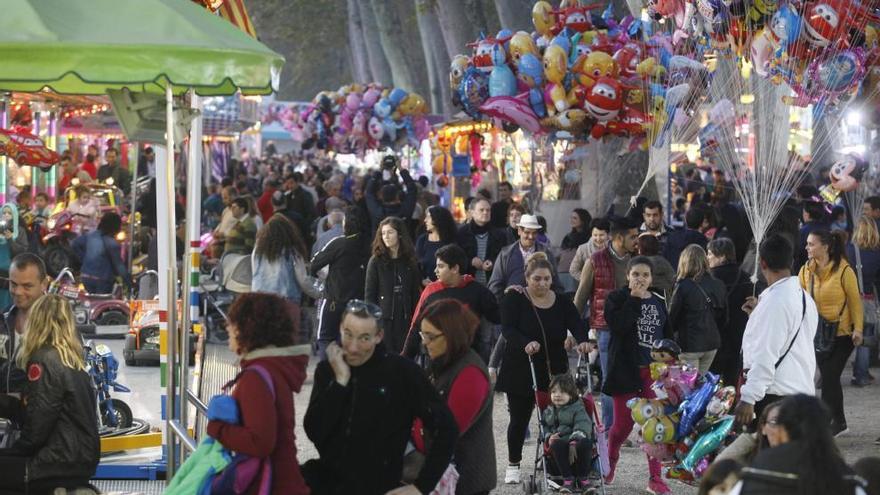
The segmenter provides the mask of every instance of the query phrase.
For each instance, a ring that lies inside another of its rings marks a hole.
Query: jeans
[[[846,421],[843,404],[843,395],[841,383],[841,377],[843,370],[854,347],[851,335],[836,337],[832,354],[817,363],[822,379],[822,398],[829,408],[833,422],[839,425],[845,425]]]
[[[867,382],[869,375],[869,371],[870,349],[865,346],[860,346],[855,349],[855,357],[853,363],[853,376],[854,380],[864,383]]]
[[[510,464],[519,464],[522,457],[522,450],[528,425],[535,405],[535,400],[534,395],[517,395],[508,393],[507,397],[510,420],[507,430],[508,454],[508,459]]]
[[[603,383],[608,373],[608,358],[611,336],[610,331],[606,328],[597,329],[599,353],[600,367],[602,371]],[[601,402],[602,420],[606,432],[610,430],[613,424],[614,414],[613,402],[611,398],[603,393],[600,397]]]
[[[620,453],[621,446],[633,429],[634,423],[631,412],[626,403],[631,399],[639,397],[637,393],[613,395],[614,421],[609,434],[609,460],[612,467],[611,475],[613,475]],[[650,376],[650,368],[644,367],[639,370],[643,385],[642,397],[651,398],[656,397],[651,386],[653,382]],[[661,466],[660,461],[647,455],[650,479],[661,478]]]
[[[717,350],[710,350],[712,351],[698,352],[684,352],[680,354],[680,360],[698,369],[701,376],[705,374],[708,371],[712,364]]]
[[[552,458],[561,475],[566,479],[570,479],[575,476],[579,478],[586,478],[589,474],[592,452],[591,453],[592,444],[591,440],[587,438],[582,438],[570,442],[567,440],[557,439],[550,442],[550,447]],[[569,460],[570,443],[574,444],[576,454],[575,469],[572,473],[572,466]]]

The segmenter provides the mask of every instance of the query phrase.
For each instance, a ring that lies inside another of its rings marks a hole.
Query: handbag
[[[820,360],[827,358],[833,352],[839,325],[840,319],[846,307],[846,299],[839,313],[836,321],[830,321],[819,315],[817,332],[814,338],[814,347],[817,359]],[[815,302],[814,289],[814,274],[811,272],[810,283],[810,293]]]

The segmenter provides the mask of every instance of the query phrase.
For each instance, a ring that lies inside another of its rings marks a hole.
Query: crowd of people
[[[812,184],[799,187],[759,244],[751,238],[745,217],[720,173],[690,173],[680,226],[671,225],[661,203],[640,197],[627,212],[611,210],[596,218],[581,207],[571,212],[571,229],[558,244],[549,239],[545,220],[519,203],[509,182],[475,192],[460,223],[421,176],[417,180],[390,155],[377,171],[361,177],[326,163],[304,162],[292,168],[276,157],[233,168],[229,179],[208,189],[203,210],[213,235],[212,256],[249,256],[253,271],[252,292],[238,296],[226,316],[230,350],[240,357],[241,369],[230,394],[238,410],[229,415],[227,395],[217,396],[208,406],[208,435],[230,451],[265,460],[274,493],[381,494],[431,493],[436,487],[455,482],[455,494],[478,495],[524,480],[523,449],[539,406],[548,458],[559,470],[561,492],[587,492],[599,481],[592,460],[594,446],[607,439],[609,467],[602,482],[613,485],[623,447],[635,426],[627,402],[655,397],[649,368],[659,355],[673,356],[702,374],[713,373],[738,390],[734,413],[739,433],[703,474],[701,493],[760,494],[877,493],[877,458],[847,466],[833,439],[848,430],[841,380],[854,352],[853,385],[868,386],[877,350],[865,344],[877,320],[874,288],[880,278],[880,197],[869,197],[844,225],[833,225]],[[4,384],[24,397],[0,402],[1,416],[21,418],[25,427],[18,441],[0,452],[0,465],[13,475],[0,479],[0,488],[32,488],[85,483],[97,459],[91,449],[70,450],[70,445],[92,445],[97,436],[87,424],[95,413],[74,400],[85,374],[67,306],[44,294],[48,280],[40,257],[26,252],[11,261],[10,286],[14,302],[0,329]],[[294,394],[301,392],[312,353],[319,355],[303,426],[320,457],[299,465],[294,434]],[[575,356],[594,365],[600,394],[595,417],[583,404],[583,384],[572,377]],[[106,215],[74,246],[83,252],[84,268],[96,263],[87,252],[119,230],[115,218]],[[495,407],[506,408],[506,469],[497,473],[493,417]],[[647,454],[646,482],[649,493],[671,493],[659,460]],[[313,302],[317,319],[314,333],[308,317]],[[71,433],[49,436],[56,426]]]

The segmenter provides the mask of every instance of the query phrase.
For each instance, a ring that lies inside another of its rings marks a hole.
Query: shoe
[[[848,428],[846,423],[842,423],[832,422],[831,427],[831,432],[834,437],[840,437],[848,432]]]
[[[634,447],[634,443],[628,438],[622,443],[621,447],[626,448],[632,448]]]
[[[663,495],[672,493],[670,489],[662,479],[658,477],[649,479],[647,490],[650,494],[657,495]]]
[[[573,493],[574,485],[574,481],[571,479],[567,479],[565,480],[564,480],[563,484],[559,491],[561,493]]]
[[[587,478],[583,478],[578,480],[578,488],[583,492],[587,492],[590,488],[591,490],[591,484],[589,479]]]
[[[508,465],[505,474],[505,484],[519,484],[521,476],[520,475],[520,465]]]
[[[851,385],[859,388],[864,387],[870,384],[871,383],[868,379],[863,380],[855,379],[855,378],[851,380]]]

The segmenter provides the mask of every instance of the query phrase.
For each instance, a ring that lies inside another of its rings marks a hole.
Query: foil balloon
[[[634,398],[626,402],[627,407],[631,409],[632,418],[638,425],[643,425],[652,418],[665,414],[667,404],[662,401],[657,399],[639,398]]]
[[[733,406],[734,401],[736,397],[736,391],[734,386],[726,386],[724,387],[719,387],[707,405],[704,417],[696,427],[696,431],[701,432],[705,431],[717,422],[730,411]]]
[[[399,88],[395,88],[391,90],[388,96],[388,100],[391,105],[392,109],[396,109],[399,105],[407,96],[409,92]]]
[[[689,434],[700,419],[702,419],[705,413],[706,407],[714,394],[719,380],[719,376],[711,373],[706,373],[704,383],[695,391],[678,407],[681,414],[681,419],[678,424],[677,439],[681,440]]]
[[[853,89],[864,79],[865,69],[864,56],[861,49],[839,51],[827,59],[812,63],[809,70],[810,74],[820,83],[820,89],[828,92],[830,96],[835,96]]]
[[[797,10],[789,5],[782,5],[774,14],[768,27],[773,36],[783,49],[796,43],[800,37],[803,26],[802,19]]]
[[[528,96],[530,105],[535,114],[540,118],[546,117],[546,108],[543,93],[541,89],[543,81],[543,66],[538,57],[530,53],[526,53],[521,56],[518,66],[518,73],[517,77],[520,82],[528,88]]]
[[[508,96],[512,96],[516,94],[516,77],[506,62],[506,56],[503,49],[500,45],[495,45],[493,49],[492,56],[493,67],[489,77],[489,97]]]
[[[480,117],[479,108],[489,96],[488,77],[484,72],[472,67],[467,69],[459,85],[458,92],[463,110],[471,117],[477,119]]]
[[[646,443],[642,443],[640,446],[641,450],[650,457],[662,461],[668,461],[674,459],[674,445],[659,443],[658,444]]]
[[[549,115],[566,110],[569,106],[567,95],[564,85],[564,81],[567,71],[567,60],[566,51],[558,45],[551,45],[545,51],[543,59],[544,69],[544,74],[546,81],[544,92],[545,102]]]
[[[520,31],[514,34],[509,43],[509,57],[511,61],[511,65],[517,66],[520,62],[522,57],[527,54],[530,54],[535,57],[539,57],[540,55],[537,46],[530,34],[523,31]]]
[[[835,203],[840,194],[844,192],[849,192],[856,189],[864,174],[869,168],[868,163],[863,159],[857,155],[849,154],[839,161],[833,164],[829,172],[830,184],[820,188],[820,196],[826,201],[831,204]]]
[[[707,432],[700,436],[690,449],[686,457],[682,460],[681,467],[689,471],[693,472],[700,460],[716,451],[730,431],[733,425],[735,417],[731,416],[727,416],[718,422]]]
[[[525,96],[525,94],[520,97],[514,97],[502,96],[489,98],[479,107],[479,111],[484,114],[516,125],[533,134],[541,132],[541,125]]]
[[[650,444],[671,444],[675,443],[675,437],[677,418],[676,414],[671,416],[657,416],[648,420],[643,426],[642,431],[643,441]]]

